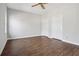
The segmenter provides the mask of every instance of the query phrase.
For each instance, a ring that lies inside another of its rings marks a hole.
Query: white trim
[[[79,43],[77,43],[70,41],[62,39],[56,38],[57,39],[62,41],[65,42],[76,45],[79,45]],[[54,38],[56,37],[47,36],[50,38]]]
[[[31,37],[40,36],[46,36],[50,38],[54,38],[55,37],[51,37],[47,35],[34,35],[32,36],[26,36],[13,38],[8,38],[8,40],[15,39],[27,38]],[[66,40],[60,39],[58,40],[63,40],[61,41],[66,42],[72,44],[79,45],[78,43],[73,42]],[[56,37],[56,39],[57,39],[57,38]]]
[[[63,41],[71,44],[78,45],[79,45],[79,43],[72,42],[67,40],[61,40]]]
[[[32,36],[28,36],[18,37],[12,38],[8,38],[8,40],[15,39],[27,38],[31,37],[40,36],[42,35],[34,35]]]
[[[51,38],[55,38],[60,40],[64,42],[71,43],[69,44],[79,45],[79,43],[76,43],[71,41],[65,40],[62,38],[62,39],[50,36],[47,37]]]

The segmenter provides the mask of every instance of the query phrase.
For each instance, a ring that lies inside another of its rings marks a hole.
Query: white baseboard
[[[79,45],[79,43],[76,43],[71,41],[65,40],[62,38],[55,38],[58,39],[64,42],[71,43],[69,44]],[[50,38],[54,38],[56,37],[47,36]]]
[[[12,38],[8,38],[8,40],[15,39],[26,38],[31,37],[40,36],[42,35],[34,35],[32,36],[28,36],[18,37]]]
[[[35,35],[31,36],[26,36],[13,38],[8,38],[8,40],[15,39],[25,38],[38,36],[46,36],[50,38],[54,38],[56,37],[52,37],[47,35]],[[65,42],[72,44],[79,45],[79,44],[74,42],[62,39],[56,38],[57,39],[58,39]]]
[[[63,41],[71,44],[78,45],[79,47],[79,43],[76,43],[71,41],[65,40],[61,40]]]

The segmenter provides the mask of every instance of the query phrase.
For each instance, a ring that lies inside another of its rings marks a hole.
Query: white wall
[[[64,8],[63,16],[64,14],[63,23],[63,37],[64,41],[65,41],[75,44],[79,45],[79,29],[78,31],[79,27],[78,24],[79,26],[79,20],[78,22],[79,18],[79,5],[77,4],[69,4],[71,5],[66,5]]]
[[[6,26],[7,14],[7,9],[5,4],[0,4],[0,54],[1,54],[7,41],[7,38],[6,33],[7,35],[6,31],[6,27],[5,24]]]
[[[61,40],[69,42],[74,44],[78,44],[79,46],[79,25],[78,27],[79,23],[79,4],[51,4],[49,8],[42,18],[42,28],[43,26],[42,31],[42,35],[46,35],[53,38],[57,38]]]
[[[49,25],[48,14],[43,14],[41,17],[41,35],[48,36],[49,36],[50,32],[49,34]]]
[[[62,18],[63,20],[62,10],[58,7],[54,7],[56,6],[52,7],[54,5],[50,5],[51,7],[49,8],[45,14],[43,14],[42,19],[42,35],[46,35],[52,38],[62,39],[62,33],[63,35],[62,30]]]
[[[20,11],[8,8],[8,38],[17,38],[28,37],[35,36],[39,36],[41,32],[40,29],[40,17],[42,16],[35,14],[34,14],[27,12]]]
[[[13,37],[12,38],[27,36],[40,35],[45,35],[50,37],[53,38],[61,39],[61,40],[69,42],[75,44],[79,44],[79,25],[78,27],[79,23],[79,4],[50,4],[50,6],[45,12],[42,16],[37,15],[39,16],[29,13],[31,14],[27,13],[24,13],[20,11],[10,10],[9,11],[9,16],[10,14],[9,19],[9,25],[10,23],[9,30],[9,38]],[[16,27],[16,29],[12,29],[14,28]],[[29,22],[28,20],[29,18]],[[31,22],[31,26],[30,24]],[[26,17],[27,16],[29,17]],[[32,30],[29,30],[30,29]]]
[[[76,25],[76,29],[77,39],[79,39],[79,6],[78,4],[77,10],[76,14],[77,12],[76,16],[77,18]],[[79,41],[77,41],[78,42],[79,44]]]

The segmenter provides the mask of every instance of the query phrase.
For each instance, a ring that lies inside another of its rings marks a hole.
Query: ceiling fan
[[[40,5],[42,9],[46,9],[45,8],[44,4],[48,4],[46,3],[38,3],[34,5],[31,6],[34,7]]]

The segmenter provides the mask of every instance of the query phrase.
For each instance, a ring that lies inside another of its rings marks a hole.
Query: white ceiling
[[[43,14],[41,13],[47,10],[45,9],[43,9],[39,6],[32,7],[32,5],[37,4],[35,3],[9,3],[7,4],[8,8],[10,8],[23,11],[29,12],[37,14]],[[43,5],[47,8],[48,6],[48,4]]]
[[[64,6],[68,7],[66,6],[73,6],[78,5],[79,7],[79,4],[75,3],[77,4],[71,3],[64,3],[66,4],[58,3],[49,3],[44,5],[46,9],[43,9],[39,6],[32,7],[32,5],[37,4],[35,3],[7,3],[8,8],[10,8],[23,11],[30,12],[35,14],[39,14],[40,15],[47,12],[49,10],[53,11],[54,9],[58,7],[59,8]]]

